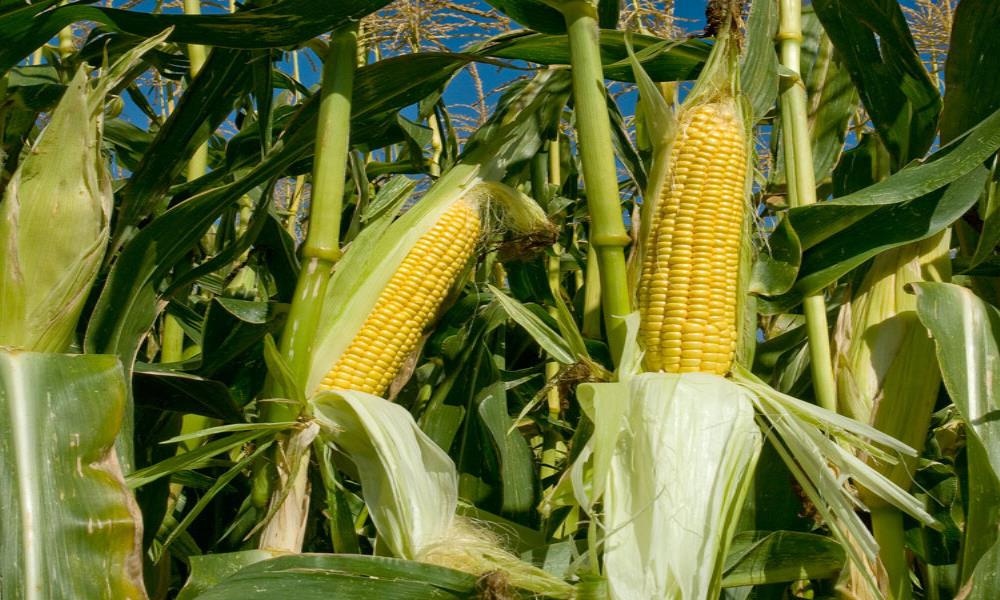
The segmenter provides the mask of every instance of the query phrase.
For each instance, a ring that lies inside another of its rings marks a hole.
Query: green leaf
[[[802,243],[803,248],[809,248],[862,220],[881,206],[903,203],[931,193],[953,182],[975,170],[1000,148],[1000,109],[985,119],[965,136],[940,149],[926,159],[912,164],[883,180],[851,194],[805,207],[794,208],[789,211],[789,217]]]
[[[0,469],[5,481],[0,490],[0,596],[6,598],[91,598],[98,599],[145,598],[139,530],[142,522],[135,501],[125,486],[114,445],[128,407],[126,382],[121,364],[114,356],[78,356],[0,351],[0,436]]]
[[[367,556],[314,554],[279,557],[257,562],[238,571],[203,593],[193,597],[199,600],[244,600],[249,596],[269,595],[280,598],[294,598],[298,600],[327,600],[331,598],[374,598],[389,600],[428,600],[465,599],[473,596],[476,588],[476,577],[450,569],[429,564],[382,557]]]
[[[917,315],[934,338],[943,381],[952,400],[967,424],[969,467],[969,505],[963,549],[962,569],[963,579],[971,574],[981,556],[996,556],[989,549],[995,543],[1000,522],[1000,413],[1000,395],[996,388],[1000,379],[1000,311],[980,299],[970,290],[953,284],[941,283],[916,283],[913,287],[917,295]],[[982,577],[998,567],[994,564],[984,567]]]
[[[795,282],[802,259],[802,250],[796,232],[789,224],[789,220],[786,218],[781,220],[767,238],[768,243],[759,253],[754,264],[748,289],[750,293],[769,295],[777,295],[788,291]]]
[[[980,559],[976,566],[971,578],[960,593],[960,597],[964,600],[992,600],[996,592],[1000,587],[1000,543],[994,543],[986,553]],[[961,595],[967,591],[969,595]]]
[[[178,595],[176,600],[193,600],[227,577],[236,573],[243,568],[252,564],[275,557],[273,553],[263,550],[248,550],[244,551],[194,556],[190,556],[190,576]]]
[[[169,535],[162,542],[161,549],[166,549],[180,536],[186,534],[187,529],[209,504],[216,495],[221,491],[235,478],[240,475],[267,450],[273,445],[273,439],[264,443],[256,445],[253,451],[248,453],[244,456],[224,473],[214,479],[211,486],[201,494],[194,506],[186,512],[180,522],[170,529]],[[171,441],[178,441],[183,437],[191,436],[180,436]],[[218,430],[223,428],[213,428]]]
[[[979,198],[988,174],[985,168],[980,167],[950,185],[942,192],[935,192],[907,203],[884,206],[868,217],[806,251],[803,257],[798,279],[791,292],[778,298],[766,311],[783,310],[798,303],[804,296],[822,289],[867,260],[886,250],[927,238],[939,232],[961,217]]]
[[[227,387],[224,383],[193,374],[181,372],[160,365],[137,362],[133,369],[133,393],[137,405],[162,411],[172,411],[194,414],[231,421],[239,421],[243,419],[241,408],[233,399]]]
[[[162,286],[176,264],[200,241],[203,235],[232,201],[258,186],[284,174],[291,165],[313,150],[319,96],[315,96],[304,104],[273,151],[248,172],[235,181],[198,194],[173,207],[141,230],[121,251],[104,287],[88,327],[85,347],[92,351],[97,349],[120,354],[125,362],[131,362],[142,338],[154,323],[159,310],[158,300]],[[352,140],[361,143],[364,137],[354,135],[356,128],[382,113],[399,110],[439,86],[470,59],[448,54],[419,54],[384,60],[358,70],[353,97]],[[171,283],[176,287],[184,280],[175,278]]]
[[[242,431],[207,443],[195,449],[182,453],[130,474],[126,480],[127,484],[133,488],[142,486],[179,471],[199,468],[211,463],[212,458],[252,442],[259,444],[265,443],[271,439],[279,432],[289,428],[289,423],[261,423],[255,425],[254,429],[247,431]]]
[[[653,81],[677,81],[692,80],[696,78],[708,56],[711,46],[702,40],[692,39],[677,43],[666,42],[656,37],[611,30],[602,30],[599,45],[605,77],[618,81],[635,82],[635,76],[629,61],[625,37],[629,35],[636,53],[640,58],[643,67]],[[571,63],[567,36],[517,32],[495,38],[478,53],[488,56],[522,60],[547,65],[567,65]]]
[[[955,10],[945,70],[945,93],[940,125],[942,143],[948,143],[1000,108],[1000,61],[994,60],[1000,53],[1000,37],[996,34],[1000,26],[1000,4],[992,0],[962,0]]]
[[[214,297],[206,312],[204,323],[202,345],[202,363],[199,372],[207,377],[228,363],[236,359],[261,342],[266,334],[276,334],[283,323],[287,306],[274,303],[249,301],[229,298]]]
[[[116,246],[120,244],[122,236],[129,232],[158,205],[170,186],[183,170],[195,149],[209,139],[210,135],[229,115],[251,86],[251,56],[250,52],[228,49],[218,49],[212,52],[199,74],[186,89],[174,110],[158,130],[154,139],[120,193],[121,197],[114,237]]]
[[[575,359],[567,343],[554,331],[519,302],[505,294],[490,284],[489,289],[508,315],[512,319],[525,329],[537,343],[557,361],[566,364],[573,364]]]
[[[997,388],[1000,383],[1000,312],[967,289],[954,284],[938,283],[919,283],[913,285],[918,297],[917,308],[919,317],[934,337],[944,382],[952,399],[974,433],[982,442],[989,455],[989,461],[996,473],[1000,474],[1000,392]]]
[[[840,545],[829,537],[808,533],[788,531],[764,532],[741,532],[734,538],[727,557],[723,580],[723,587],[735,587],[794,581],[806,579],[824,579],[836,577],[844,565],[845,555]]]
[[[486,2],[524,27],[545,33],[563,33],[566,29],[565,19],[559,11],[538,0],[486,0]]]
[[[143,37],[152,36],[173,25],[174,29],[169,39],[178,43],[190,43],[229,48],[267,48],[295,45],[371,13],[388,4],[390,0],[289,0],[231,14],[191,15],[158,13],[150,14],[137,11],[88,6],[93,0],[85,0],[47,11],[57,2],[47,0],[0,16],[0,29],[5,33],[5,43],[0,49],[0,72],[5,71],[57,34],[63,28],[78,21],[90,21],[102,24],[111,29]]]
[[[937,87],[932,83],[918,55],[900,4],[895,0],[814,0],[813,6],[825,29],[844,62],[867,110],[884,144],[894,159],[894,171],[913,160],[922,157],[934,141],[941,100]]]
[[[499,464],[499,474],[502,486],[502,498],[501,513],[505,515],[525,516],[530,513],[536,503],[536,484],[535,469],[531,449],[525,439],[513,425],[513,420],[507,412],[507,399],[503,381],[498,381],[483,390],[480,394],[478,409],[479,416],[488,433]]]

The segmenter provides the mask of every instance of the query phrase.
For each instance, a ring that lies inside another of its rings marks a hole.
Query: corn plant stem
[[[197,147],[187,165],[185,173],[187,181],[191,181],[204,175],[208,168],[208,145],[206,141]],[[184,334],[174,317],[168,314],[165,318],[164,333],[164,358],[166,358],[167,342],[167,336],[170,335],[171,343],[177,345],[171,349],[171,355],[175,350],[179,355],[183,354]],[[187,50],[190,66],[190,78],[193,80],[203,67],[207,57],[207,49],[204,45],[187,45]],[[209,426],[210,418],[201,415],[191,414],[186,414],[182,417],[181,434],[187,434],[202,430]],[[184,0],[183,9],[185,14],[190,15],[201,14],[201,0]],[[200,440],[187,440],[184,445],[189,449],[193,449],[200,444]],[[176,358],[165,362],[172,362],[181,360],[181,355]]]
[[[873,533],[880,547],[879,556],[888,576],[888,589],[884,590],[887,597],[892,600],[910,600],[912,592],[905,552],[905,537],[902,513],[894,507],[888,506],[873,507],[870,513]]]
[[[549,159],[548,152],[550,146],[546,145],[535,156],[531,165],[531,177],[533,195],[540,205],[548,209],[555,194],[551,192],[550,184],[559,178],[558,161],[554,162]],[[540,477],[543,482],[558,472],[557,465],[560,459],[558,450],[559,440],[557,432],[551,427],[545,427],[543,431],[542,458],[540,468]],[[553,383],[559,374],[559,363],[553,360],[545,362],[545,377],[548,388],[545,392],[549,419],[554,422],[560,417],[561,405],[559,387]],[[560,283],[560,262],[561,248],[559,244],[555,243],[546,259],[547,279],[550,291],[554,296],[561,294]],[[554,305],[547,306],[547,313],[557,319],[558,311]]]
[[[74,36],[72,26],[67,26],[59,31],[58,37],[60,57],[64,60],[75,52]],[[61,3],[66,5],[66,2]]]
[[[584,291],[581,332],[585,338],[599,339],[601,327],[601,284],[598,267],[597,256],[593,245],[588,239],[586,264],[584,270],[584,280],[583,287]]]
[[[286,224],[286,229],[293,239],[297,239],[297,219],[305,182],[305,175],[298,175],[295,180],[288,210],[289,214]],[[293,80],[298,82],[300,78],[299,59],[299,50],[293,50],[291,53],[291,58],[293,74]],[[299,91],[296,88],[293,92],[293,99],[296,104],[300,101]]]
[[[357,25],[351,25],[335,32],[324,61],[321,97],[315,147],[308,229],[302,250],[303,264],[279,347],[297,381],[304,382],[308,374],[309,360],[327,283],[334,265],[340,256],[339,239],[349,144],[351,102],[356,63]],[[297,417],[297,407],[284,403],[272,403],[264,413],[265,421],[283,421]]]
[[[590,241],[595,252],[601,283],[601,297],[608,343],[613,361],[617,364],[625,343],[625,318],[631,311],[631,296],[628,288],[624,249],[631,241],[624,227],[617,183],[617,174],[606,100],[606,92],[599,50],[599,31],[596,8],[588,1],[571,1],[559,5],[568,27],[577,136],[591,225]]]
[[[335,553],[356,554],[360,553],[351,513],[340,484],[337,471],[332,458],[332,451],[329,445],[321,438],[317,438],[313,443],[313,448],[325,490],[326,502],[327,506],[325,512],[328,522],[328,530],[333,548]]]
[[[186,168],[186,177],[189,181],[202,176],[207,171],[208,147],[207,142],[198,146]],[[207,58],[207,47],[200,45],[191,44],[186,47],[190,64],[190,75],[192,79],[199,73]],[[184,0],[183,8],[186,15],[196,15],[201,14],[201,0]]]
[[[531,165],[531,172],[532,192],[535,199],[541,206],[548,207],[551,197],[548,188],[551,176],[549,170],[550,164],[547,151],[541,151],[535,155]],[[552,248],[552,255],[546,257],[546,264],[547,278],[550,291],[553,295],[560,294],[560,280],[559,273],[561,248],[557,242]],[[547,390],[547,404],[550,418],[558,418],[560,410],[559,390],[555,385]],[[551,383],[558,373],[560,367],[556,361],[548,360],[545,365],[545,372],[546,382]],[[550,305],[547,309],[549,315],[556,319],[558,312],[554,305]]]
[[[779,98],[785,142],[786,170],[788,174],[790,205],[794,207],[816,203],[816,185],[808,124],[806,92],[801,77],[797,78],[784,88]],[[826,304],[822,292],[807,296],[802,302],[806,319],[814,390],[819,405],[833,411],[837,408],[836,389],[829,342],[829,329],[826,316]],[[778,38],[782,65],[797,75],[800,71],[800,58],[802,38],[801,19],[801,0],[781,0]]]
[[[356,67],[358,27],[356,23],[334,31],[324,61],[313,167],[308,229],[302,250],[304,264],[298,279],[288,318],[281,338],[280,349],[295,380],[302,386],[308,377],[309,362],[327,285],[334,266],[340,255],[340,226],[349,148],[350,120],[353,86]],[[286,540],[301,541],[280,530],[304,523],[308,513],[308,504],[301,506],[285,502],[280,509],[281,513],[262,532],[259,546],[272,548]],[[266,404],[262,412],[263,420],[272,422],[296,419],[302,407],[290,402],[274,402]],[[290,484],[293,488],[293,495],[308,499],[308,469],[304,467]],[[268,466],[258,464],[254,479],[270,481]],[[282,550],[300,553],[301,547],[286,546]],[[279,497],[281,490],[273,490],[273,497]],[[331,526],[337,526],[339,520],[330,522]],[[303,458],[308,465],[308,451]],[[313,390],[301,390],[308,395]]]

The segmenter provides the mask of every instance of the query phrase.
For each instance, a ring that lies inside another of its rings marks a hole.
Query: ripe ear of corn
[[[723,376],[731,369],[738,341],[740,313],[738,309],[744,225],[746,219],[747,141],[740,107],[733,97],[723,94],[717,99],[701,102],[683,108],[672,144],[666,178],[660,187],[644,249],[638,295],[641,320],[640,336],[645,350],[645,368],[650,371],[715,373]]]
[[[331,388],[382,393],[397,376],[401,366],[419,344],[420,335],[438,311],[441,303],[459,279],[477,241],[501,229],[527,235],[552,229],[544,211],[529,197],[499,182],[511,167],[532,157],[542,142],[541,134],[557,122],[569,92],[569,74],[548,69],[517,86],[502,99],[494,116],[467,143],[461,159],[442,174],[418,201],[410,204],[397,219],[398,205],[375,212],[338,262],[322,296],[316,298],[322,305],[317,329],[308,347],[301,387],[306,395]]]
[[[476,243],[483,233],[482,220],[501,215],[503,227],[524,233],[549,229],[550,225],[544,213],[531,198],[499,183],[478,181],[464,186],[449,180],[449,172],[421,200],[399,219],[387,225],[376,224],[362,232],[372,239],[359,237],[337,268],[324,299],[322,322],[325,327],[313,355],[306,389],[312,392],[334,389],[360,391],[377,395],[385,392],[407,358],[417,347],[423,331],[430,323],[471,258]]]
[[[407,357],[416,347],[425,327],[429,324],[471,255],[480,232],[479,207],[463,199],[454,203],[414,245],[380,294],[373,309],[348,347],[320,382],[319,390],[353,390],[380,395],[386,390]]]

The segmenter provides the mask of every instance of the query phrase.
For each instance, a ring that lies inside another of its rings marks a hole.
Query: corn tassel
[[[685,109],[678,125],[677,136],[672,145],[668,178],[661,190],[645,250],[639,286],[640,334],[645,350],[646,370],[673,372],[703,372],[724,375],[731,369],[737,345],[741,238],[745,216],[745,186],[747,171],[746,140],[739,107],[730,96],[717,100],[700,103]]]
[[[409,354],[417,347],[421,334],[434,317],[440,305],[471,255],[480,231],[479,211],[475,205],[462,199],[450,207],[430,230],[422,236],[408,253],[382,292],[363,326],[320,383],[319,390],[351,390],[380,395],[387,389]]]

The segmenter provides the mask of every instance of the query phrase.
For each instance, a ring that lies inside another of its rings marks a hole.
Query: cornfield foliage
[[[0,1],[0,599],[482,598],[677,599],[993,599],[1000,593],[1000,4],[993,0],[473,0]],[[705,23],[685,16],[706,8]]]

